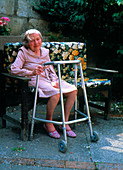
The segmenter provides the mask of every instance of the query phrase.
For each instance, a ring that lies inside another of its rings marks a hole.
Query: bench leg
[[[79,104],[79,112],[80,110],[83,114],[84,112],[84,103],[85,105],[84,96],[83,89],[82,88],[78,88],[78,96],[79,102],[78,100]]]
[[[85,105],[84,100],[84,95],[80,96],[79,97],[79,109],[83,114],[84,112],[84,103]]]
[[[6,111],[5,102],[3,102],[3,96],[2,98],[3,95],[4,94],[0,95],[0,116],[2,120],[2,128],[6,128],[6,120],[2,117],[4,117],[5,114],[6,116]]]
[[[23,141],[27,141],[29,136],[29,127],[28,112],[28,108],[27,93],[27,89],[26,87],[23,91],[22,89],[22,100],[21,105],[22,103],[21,108],[21,138]]]
[[[106,97],[105,104],[104,117],[105,120],[107,120],[111,110],[111,87],[109,87],[108,92],[108,96]]]
[[[5,92],[4,88],[5,90],[5,85],[4,80],[2,75],[0,73],[0,116],[2,120],[2,128],[6,128],[6,120],[4,119],[3,118],[6,113],[6,109],[5,98]]]

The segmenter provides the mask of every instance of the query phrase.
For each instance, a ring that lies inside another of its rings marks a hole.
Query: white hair
[[[30,29],[26,31],[24,36],[25,36],[35,33],[40,35],[42,39],[42,36],[40,32],[41,31],[39,31],[35,29]]]
[[[24,46],[28,47],[28,43],[31,39],[29,35],[35,33],[40,35],[40,36],[42,40],[42,34],[40,33],[41,32],[35,29],[30,29],[26,31],[24,35],[23,44]]]

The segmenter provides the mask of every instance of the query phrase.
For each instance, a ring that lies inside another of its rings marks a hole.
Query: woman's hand
[[[59,83],[57,82],[53,82],[51,83],[53,87],[58,88],[59,88]]]
[[[44,68],[44,67],[40,65],[38,66],[33,70],[32,75],[39,75],[43,72]]]

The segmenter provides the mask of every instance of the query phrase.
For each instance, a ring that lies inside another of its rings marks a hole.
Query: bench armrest
[[[10,78],[21,80],[26,81],[30,81],[32,79],[25,77],[14,75],[12,75],[8,73],[0,73],[3,75]]]
[[[108,73],[113,73],[114,74],[119,72],[115,70],[111,70],[99,68],[87,67],[88,70],[98,71]]]

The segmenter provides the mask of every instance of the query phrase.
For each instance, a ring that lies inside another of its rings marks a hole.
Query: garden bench
[[[21,139],[24,140],[28,140],[29,125],[29,121],[28,114],[29,110],[33,108],[34,96],[34,87],[28,87],[28,83],[30,80],[29,78],[12,75],[10,73],[10,67],[11,65],[14,61],[17,55],[18,51],[18,50],[22,45],[21,41],[16,43],[6,43],[4,47],[4,51],[1,55],[0,82],[0,116],[2,119],[2,127],[6,127],[6,120],[14,123],[20,127],[21,131]],[[64,60],[81,60],[84,76],[87,93],[89,96],[92,92],[94,94],[99,91],[100,92],[105,96],[104,100],[105,102],[105,106],[102,106],[92,103],[89,100],[89,106],[95,107],[104,111],[104,119],[107,119],[107,117],[110,112],[111,97],[111,93],[112,75],[118,71],[101,69],[97,68],[87,68],[87,64],[86,45],[85,43],[77,42],[44,42],[43,41],[42,46],[49,49],[50,53],[50,57],[51,61]],[[20,104],[21,102],[21,122],[19,122],[13,118],[8,116],[6,113],[6,107],[9,106]],[[74,83],[74,67],[71,65],[63,65],[61,71],[62,78],[70,83]],[[84,108],[83,91],[81,87],[81,81],[79,73],[78,74],[77,84],[78,88],[78,94],[79,110],[83,111]],[[106,79],[101,79],[97,77],[97,71],[102,73],[110,73],[111,78],[110,79],[104,78]],[[87,73],[87,70],[91,70],[95,71],[95,78],[90,78]],[[55,67],[56,73],[57,71]]]

